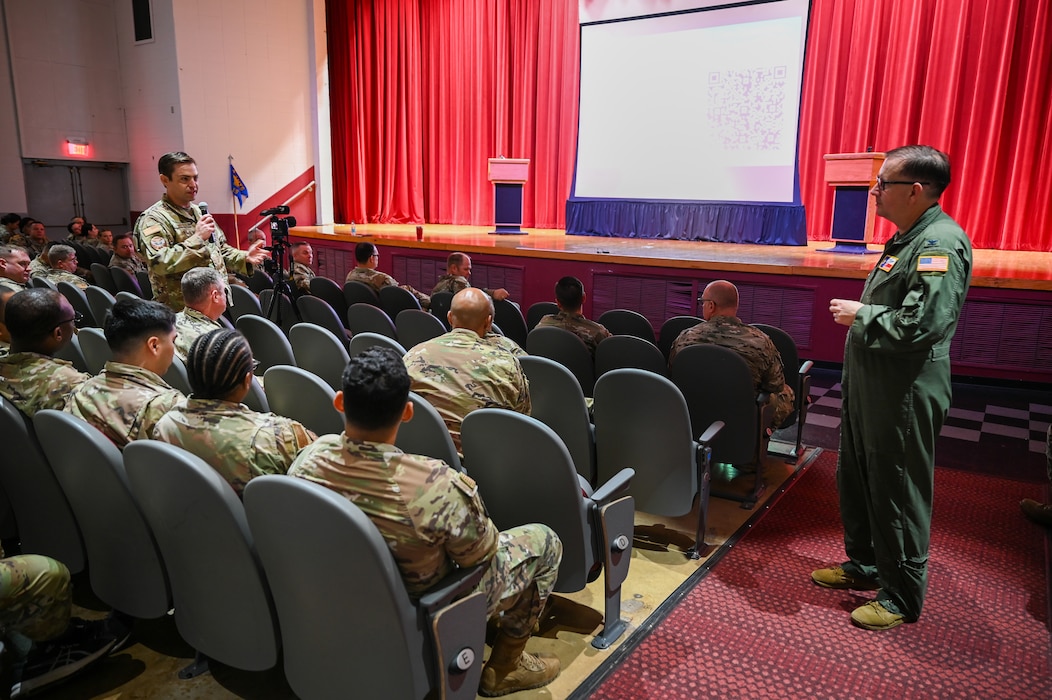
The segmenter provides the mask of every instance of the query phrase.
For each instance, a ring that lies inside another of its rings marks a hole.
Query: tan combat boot
[[[482,672],[479,690],[480,694],[487,697],[495,697],[523,690],[536,688],[546,685],[558,676],[560,669],[559,659],[552,657],[539,657],[524,651],[529,637],[514,638],[501,631],[494,643],[492,653]]]

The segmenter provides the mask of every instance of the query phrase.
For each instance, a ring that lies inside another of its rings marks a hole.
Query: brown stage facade
[[[529,235],[494,236],[484,227],[426,225],[422,241],[417,241],[413,225],[374,224],[357,226],[355,234],[345,225],[294,228],[290,240],[310,240],[315,252],[315,266],[319,274],[341,282],[354,265],[353,248],[362,241],[375,242],[381,255],[380,269],[426,293],[444,271],[446,255],[454,251],[468,253],[473,261],[472,283],[478,287],[505,288],[524,310],[537,301],[552,301],[556,280],[570,274],[583,280],[588,296],[584,311],[591,319],[612,308],[629,308],[645,314],[657,333],[665,320],[678,315],[698,315],[700,290],[713,279],[728,279],[738,286],[741,298],[739,315],[745,322],[773,324],[791,333],[803,358],[832,363],[842,362],[846,328],[833,323],[827,308],[831,297],[858,299],[865,277],[877,261],[880,245],[870,245],[871,255],[821,252],[832,242],[812,242],[805,247],[569,236],[560,230],[530,230]],[[972,376],[1045,383],[1052,382],[1052,253],[975,250],[972,283],[952,349],[953,370],[956,377]]]

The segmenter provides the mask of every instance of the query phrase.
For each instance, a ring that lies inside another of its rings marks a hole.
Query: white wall
[[[14,82],[22,158],[67,159],[66,140],[70,138],[86,139],[90,145],[89,159],[99,161],[122,162],[129,160],[121,96],[119,63],[112,0],[7,0],[5,7],[11,66]]]
[[[14,106],[15,99],[8,56],[7,33],[0,28],[0,215],[12,212],[25,214],[27,207],[16,116]]]
[[[245,202],[244,210],[254,207],[307,170],[314,163],[313,66],[309,2],[305,0],[179,0],[173,4],[185,148],[197,161],[201,176],[199,198],[209,202],[212,212],[230,213],[235,211],[229,189],[228,156],[234,156],[234,165],[250,191],[250,199]]]

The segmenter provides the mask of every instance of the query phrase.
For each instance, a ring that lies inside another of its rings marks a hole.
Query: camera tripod
[[[270,265],[265,265],[265,268],[271,268],[273,283],[271,290],[272,294],[263,311],[263,316],[285,331],[283,323],[289,320],[282,318],[284,312],[281,300],[283,296],[291,302],[294,297],[291,286],[287,278],[286,267],[286,253],[288,249],[288,245],[283,238],[275,238],[269,248],[271,254]],[[301,320],[297,307],[291,303],[291,308],[296,322]]]

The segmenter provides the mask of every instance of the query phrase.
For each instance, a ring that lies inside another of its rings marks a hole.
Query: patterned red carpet
[[[834,475],[836,452],[825,452],[759,523],[616,668],[591,697],[596,698],[950,698],[1052,698],[1044,532],[1022,519],[1017,504],[1021,497],[1041,497],[1039,486],[964,472],[937,469],[929,589],[924,615],[918,622],[884,632],[868,632],[851,626],[848,612],[874,595],[822,589],[810,583],[809,571],[843,559]]]

